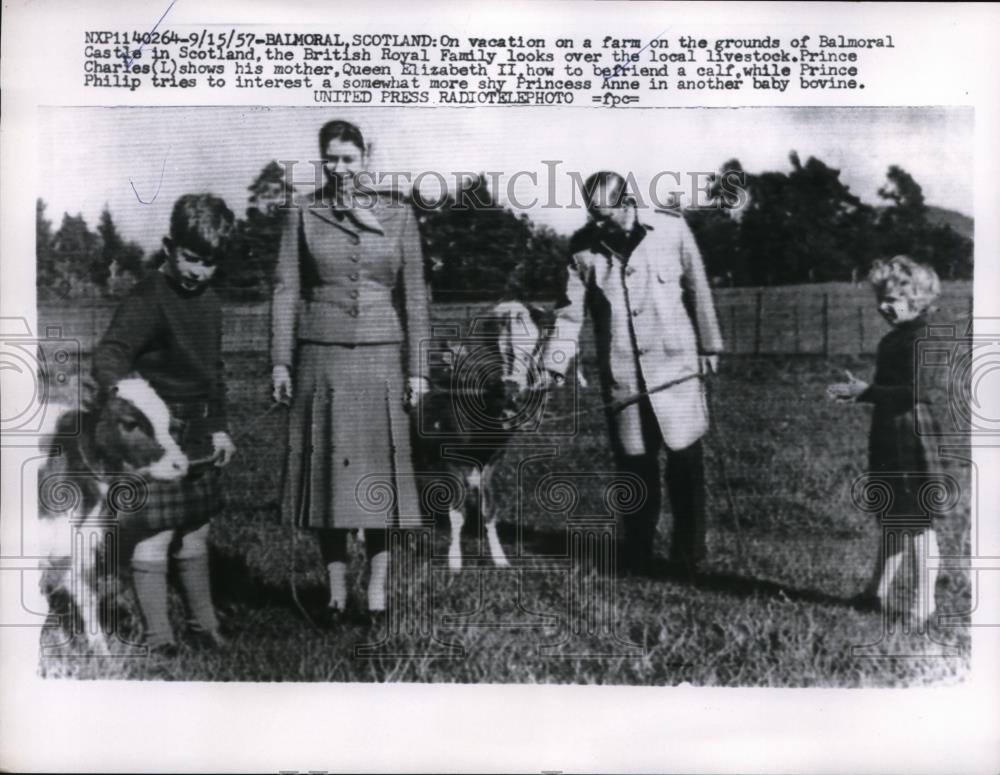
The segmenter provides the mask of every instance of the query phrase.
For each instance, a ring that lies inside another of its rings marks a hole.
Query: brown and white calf
[[[100,601],[95,566],[101,559],[102,546],[89,543],[73,552],[72,537],[90,522],[114,516],[108,493],[117,485],[129,485],[141,491],[133,494],[141,500],[143,480],[175,481],[187,474],[189,461],[170,432],[170,414],[167,405],[143,378],[129,377],[100,393],[84,408],[48,406],[49,430],[39,444],[48,455],[38,472],[40,544],[48,557],[43,563],[42,591],[50,611],[54,595],[67,595],[82,621],[85,634],[93,649],[106,652],[105,634],[96,619]],[[101,536],[101,531],[91,531],[90,536]]]
[[[540,377],[540,356],[550,322],[543,311],[516,301],[497,304],[486,316],[477,320],[473,337],[450,344],[451,363],[434,380],[434,388],[422,403],[420,425],[428,431],[418,434],[417,455],[428,471],[436,470],[462,485],[449,488],[454,491],[448,506],[450,526],[449,568],[457,573],[462,567],[461,533],[469,507],[477,505],[492,560],[496,567],[505,567],[509,564],[497,533],[496,474],[501,456],[511,437],[525,428],[524,422],[533,422],[529,398]]]

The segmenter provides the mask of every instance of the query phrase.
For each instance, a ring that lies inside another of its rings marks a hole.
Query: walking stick
[[[719,464],[719,472],[726,498],[729,513],[733,523],[737,546],[737,555],[741,565],[745,558],[745,548],[740,515],[737,509],[729,480],[726,464],[726,459],[730,453],[729,447],[716,419],[718,415],[716,411],[714,397],[716,390],[713,379],[705,379],[706,397],[709,409],[709,434],[717,448]]]

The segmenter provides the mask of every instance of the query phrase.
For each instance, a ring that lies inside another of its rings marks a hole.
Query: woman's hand
[[[404,399],[404,403],[408,408],[412,408],[416,407],[422,397],[430,391],[430,384],[428,379],[424,377],[408,377],[406,395]]]
[[[273,400],[279,403],[290,403],[292,396],[292,379],[288,367],[283,365],[275,365],[272,370]]]
[[[848,370],[844,370],[849,382],[844,383],[837,383],[829,385],[826,390],[828,397],[834,400],[843,401],[851,401],[855,400],[868,388],[868,384],[859,379]]]
[[[714,354],[699,355],[699,362],[701,374],[704,375],[714,374],[718,372],[718,364],[719,356]]]

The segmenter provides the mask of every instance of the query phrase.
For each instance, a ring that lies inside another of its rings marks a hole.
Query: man
[[[590,221],[573,236],[564,296],[557,308],[558,330],[542,357],[550,381],[560,384],[573,353],[564,351],[576,344],[586,308],[593,319],[603,398],[608,404],[648,393],[645,397],[608,411],[610,436],[618,470],[639,477],[647,491],[640,506],[622,517],[624,540],[619,546],[623,569],[636,574],[649,574],[661,502],[659,451],[665,445],[668,452],[665,482],[674,517],[669,559],[676,570],[692,574],[705,554],[705,508],[703,455],[700,438],[708,429],[708,414],[701,376],[716,370],[722,342],[708,282],[695,240],[679,212],[658,211],[647,224],[638,220],[634,201],[627,194],[624,177],[604,170],[589,177],[583,188]]]

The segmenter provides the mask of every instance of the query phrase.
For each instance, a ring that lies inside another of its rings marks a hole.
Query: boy
[[[182,448],[191,461],[212,457],[214,466],[194,466],[180,482],[150,482],[145,507],[122,526],[135,543],[132,559],[134,585],[145,625],[145,641],[152,653],[174,657],[178,651],[168,616],[167,568],[169,551],[173,548],[178,576],[188,610],[190,638],[198,645],[216,649],[225,645],[211,600],[207,538],[210,519],[220,506],[219,467],[229,463],[236,449],[226,430],[221,344],[221,304],[208,284],[215,273],[219,247],[233,225],[233,215],[222,200],[209,194],[189,194],[179,198],[173,209],[168,237],[162,240],[166,259],[159,271],[140,282],[122,302],[94,354],[94,376],[102,389],[108,389],[130,373],[139,372],[166,402]]]

